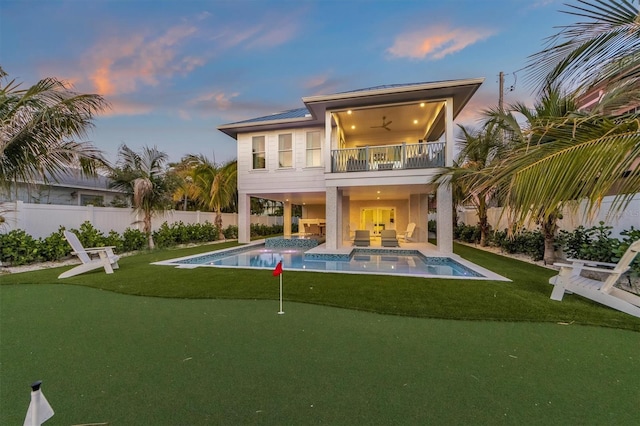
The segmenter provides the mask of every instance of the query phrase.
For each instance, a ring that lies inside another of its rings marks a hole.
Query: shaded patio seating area
[[[368,230],[356,230],[355,232],[354,246],[366,247],[370,246],[370,231]]]
[[[399,245],[398,241],[396,237],[396,231],[394,230],[382,230],[380,236],[381,234],[381,245],[384,247],[398,247]]]

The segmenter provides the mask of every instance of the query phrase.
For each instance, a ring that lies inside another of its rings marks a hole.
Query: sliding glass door
[[[360,214],[360,222],[359,229],[365,229],[370,231],[371,235],[380,235],[381,231],[387,229],[395,229],[395,208],[391,207],[383,207],[379,208],[362,208]]]

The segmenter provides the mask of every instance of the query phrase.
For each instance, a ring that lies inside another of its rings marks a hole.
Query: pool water
[[[210,253],[161,263],[184,267],[193,266],[207,266],[272,269],[282,260],[284,270],[333,271],[347,273],[361,273],[398,275],[483,278],[482,274],[450,258],[444,257],[427,257],[414,250],[404,251],[400,254],[384,252],[368,249],[354,249],[350,255],[321,255],[305,256],[304,250],[297,248],[269,248],[262,246],[242,247],[224,251]]]

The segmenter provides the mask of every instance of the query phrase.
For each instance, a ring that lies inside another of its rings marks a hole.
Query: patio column
[[[326,238],[325,247],[329,250],[336,250],[338,246],[338,197],[338,187],[326,187]]]
[[[447,180],[438,186],[437,193],[437,243],[438,251],[444,253],[453,253],[453,205],[452,190],[447,178]]]
[[[283,232],[284,236],[291,236],[291,227],[292,209],[291,204],[287,199],[283,204]]]
[[[250,196],[245,193],[238,193],[238,242],[241,243],[245,243],[245,244],[250,242],[250,226],[251,222],[250,213]]]

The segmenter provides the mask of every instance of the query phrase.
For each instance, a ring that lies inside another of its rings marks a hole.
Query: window
[[[104,206],[104,197],[100,195],[89,195],[81,194],[80,197],[80,204],[83,206],[92,205],[97,207],[101,207]]]
[[[280,134],[279,137],[279,168],[292,168],[292,134]]]
[[[265,136],[254,136],[252,139],[252,161],[253,159],[252,168],[255,169],[265,169],[266,165],[265,156]]]
[[[316,131],[307,133],[306,150],[306,167],[312,167],[321,166],[321,148],[320,131]]]

